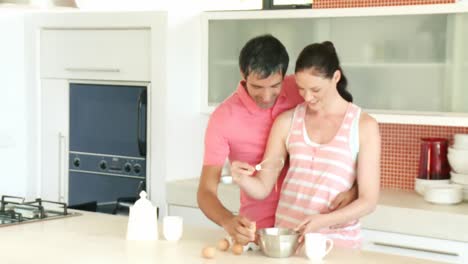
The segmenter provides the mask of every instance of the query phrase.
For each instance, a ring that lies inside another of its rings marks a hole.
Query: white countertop
[[[84,212],[81,216],[77,216],[59,219],[12,226],[0,227],[0,249],[1,263],[16,264],[44,263],[59,264],[65,263],[70,264],[119,264],[130,263],[134,264],[159,263],[168,263],[173,264],[184,263],[217,263],[230,264],[293,263],[312,263],[303,256],[295,256],[284,259],[277,259],[265,257],[261,252],[247,252],[240,256],[234,255],[230,252],[223,252],[217,251],[214,259],[206,260],[201,257],[201,250],[208,245],[215,245],[219,239],[224,237],[224,232],[220,229],[198,228],[185,226],[182,239],[177,242],[169,242],[164,240],[160,231],[160,240],[151,242],[133,241],[125,241],[125,236],[128,218],[126,217]],[[389,263],[432,263],[426,260],[421,260],[393,255],[363,251],[334,248],[325,259],[327,264],[341,263],[378,264]]]
[[[413,191],[409,191],[385,189],[381,191],[379,203],[376,210],[371,214],[361,219],[363,228],[382,231],[399,233],[466,242],[468,242],[468,203],[463,203],[456,205],[437,205],[426,202],[423,198]],[[198,207],[197,202],[196,195],[198,184],[198,178],[194,179],[174,181],[167,183],[167,203],[169,204],[193,207]],[[226,208],[234,212],[238,212],[240,204],[239,196],[240,192],[239,187],[234,184],[220,184],[218,191],[218,195]]]

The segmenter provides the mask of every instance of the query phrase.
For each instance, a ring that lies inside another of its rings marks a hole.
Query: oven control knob
[[[74,167],[79,167],[80,165],[80,159],[76,157],[75,159],[74,157],[73,163]]]
[[[137,164],[136,163],[133,167],[134,172],[137,174],[139,174],[141,171],[141,165]]]
[[[127,173],[131,172],[132,167],[130,163],[129,164],[128,162],[124,164],[124,171]]]
[[[103,170],[106,170],[107,168],[107,162],[104,160],[103,160],[99,163],[99,167]]]

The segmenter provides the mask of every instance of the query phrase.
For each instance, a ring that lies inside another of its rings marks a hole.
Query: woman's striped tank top
[[[351,135],[350,131],[354,120],[360,116],[360,108],[353,104],[349,103],[345,116],[337,133],[331,141],[325,144],[318,144],[311,141],[305,128],[304,119],[307,107],[304,102],[296,107],[286,144],[289,154],[289,169],[282,186],[278,207],[276,213],[276,226],[294,228],[304,220],[308,215],[329,213],[329,206],[338,193],[351,189],[356,177],[356,160],[351,150],[350,143]],[[333,229],[329,228],[318,230],[333,240],[336,246],[357,248],[361,245],[360,225],[358,219],[344,224],[344,227]],[[353,139],[359,141],[359,135]]]

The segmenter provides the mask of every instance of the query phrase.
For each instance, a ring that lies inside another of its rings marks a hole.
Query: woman
[[[301,232],[300,242],[307,232],[322,232],[335,241],[335,245],[355,248],[360,246],[360,227],[358,219],[374,210],[378,200],[380,181],[380,136],[377,122],[352,102],[352,96],[346,89],[347,81],[339,64],[339,60],[333,44],[328,42],[310,44],[301,52],[296,63],[295,74],[297,86],[305,102],[277,117],[271,130],[264,158],[267,161],[286,159],[289,153],[289,169],[283,184],[276,214],[275,226],[293,228]],[[255,172],[255,167],[240,162],[233,165],[232,173],[234,181],[250,195],[255,198],[262,199],[272,190],[280,170],[260,170],[255,177],[251,177]],[[329,205],[336,195],[351,188],[357,177],[359,198],[345,207],[332,212],[329,209]],[[331,228],[340,224],[339,228]]]

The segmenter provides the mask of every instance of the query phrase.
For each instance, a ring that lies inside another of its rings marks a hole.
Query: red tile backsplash
[[[313,0],[312,8],[316,9],[319,8],[343,8],[360,7],[383,6],[387,6],[410,5],[435,4],[442,4],[455,3],[457,0]]]
[[[393,124],[379,124],[382,141],[381,187],[386,188],[393,188],[410,190],[414,189],[414,180],[418,172],[420,145],[420,138],[427,137],[437,137],[448,138],[451,145],[453,140],[453,134],[460,133],[468,134],[468,127],[453,127],[441,126],[419,125]]]

